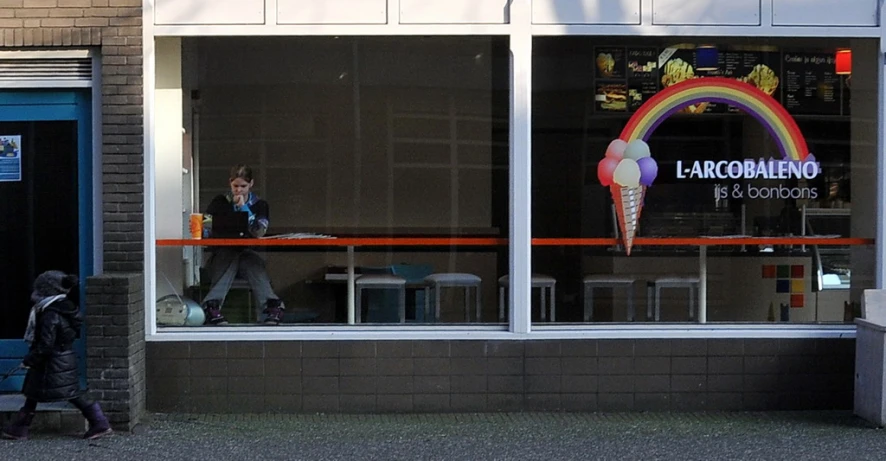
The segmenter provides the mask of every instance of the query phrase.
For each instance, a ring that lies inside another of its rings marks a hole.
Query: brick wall
[[[106,414],[117,429],[130,429],[137,424],[145,409],[145,338],[143,277],[139,274],[125,275],[97,275],[87,279],[87,377],[90,389],[90,397],[101,402]]]
[[[151,343],[147,344],[148,410],[164,412],[345,412],[623,411],[648,411],[851,409],[853,404],[854,340],[774,339],[670,340],[459,341],[354,341],[192,342]]]
[[[0,0],[0,50],[86,48],[99,50],[101,59],[102,136],[102,201],[103,237],[103,276],[87,279],[88,367],[89,383],[95,395],[107,407],[119,429],[130,428],[137,423],[144,408],[144,286],[142,277],[144,254],[143,250],[144,202],[143,119],[142,0]]]

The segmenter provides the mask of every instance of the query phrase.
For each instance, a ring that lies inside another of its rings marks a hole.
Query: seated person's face
[[[231,189],[233,196],[247,196],[254,182],[248,182],[241,178],[236,178],[230,182]]]

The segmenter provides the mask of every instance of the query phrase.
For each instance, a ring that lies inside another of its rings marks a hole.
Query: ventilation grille
[[[47,59],[0,59],[0,81],[31,81],[35,80],[54,81],[92,81],[92,63],[90,58],[75,58]]]

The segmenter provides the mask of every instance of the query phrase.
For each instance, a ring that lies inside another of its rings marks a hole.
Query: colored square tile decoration
[[[794,294],[800,293],[800,294],[804,293],[805,289],[805,281],[801,279],[799,280],[792,280],[790,281],[791,285],[791,293]]]
[[[774,265],[763,265],[762,268],[762,278],[767,279],[772,279],[776,278],[776,266]]]
[[[804,266],[802,265],[792,265],[791,268],[791,278],[803,278],[804,276]]]
[[[784,279],[790,278],[790,266],[786,265],[778,265],[777,268],[777,278]]]
[[[804,295],[802,294],[792,294],[790,297],[790,307],[793,308],[803,308],[804,306]]]
[[[790,287],[791,289],[790,280],[777,280],[776,283],[776,293],[790,293]]]

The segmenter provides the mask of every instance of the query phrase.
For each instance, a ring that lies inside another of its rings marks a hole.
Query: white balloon
[[[641,172],[639,166],[635,160],[629,158],[625,158],[620,161],[613,173],[613,179],[616,184],[625,187],[638,187],[640,183]]]
[[[624,158],[629,159],[638,160],[642,158],[651,156],[650,150],[648,144],[642,140],[636,139],[629,142],[624,152]]]

